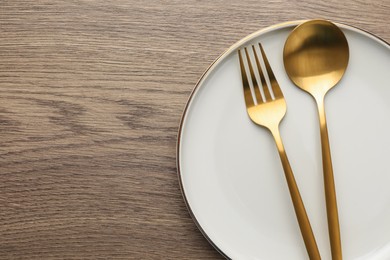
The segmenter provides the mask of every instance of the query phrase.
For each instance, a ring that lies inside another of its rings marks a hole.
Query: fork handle
[[[313,232],[298,188],[297,184],[284,148],[284,146],[280,134],[279,129],[275,127],[275,130],[270,130],[275,140],[284,171],[290,194],[303,239],[309,256],[310,260],[320,260],[321,258]]]

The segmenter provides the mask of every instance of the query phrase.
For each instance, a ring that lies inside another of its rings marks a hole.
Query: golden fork
[[[298,188],[290,165],[283,145],[279,130],[279,125],[286,113],[287,108],[283,94],[273,73],[265,53],[261,44],[258,43],[271,86],[273,97],[267,85],[260,63],[255,46],[252,44],[252,48],[261,82],[264,95],[264,97],[261,96],[260,87],[256,78],[250,56],[246,47],[244,48],[249,70],[249,79],[252,81],[254,96],[252,94],[241,50],[238,50],[242,79],[244,91],[244,97],[248,114],[252,121],[257,124],[268,129],[271,133],[275,141],[283,167],[290,194],[292,200],[299,225],[308,254],[311,260],[317,260],[321,259],[320,255],[312,229]]]

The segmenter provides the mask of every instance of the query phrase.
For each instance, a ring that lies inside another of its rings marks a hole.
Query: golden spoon
[[[347,67],[349,58],[349,50],[348,43],[344,34],[337,26],[330,22],[322,20],[312,20],[303,23],[295,28],[291,33],[285,43],[283,56],[285,69],[291,80],[300,88],[312,95],[317,104],[320,124],[323,169],[328,225],[332,256],[332,260],[342,260],[342,253],[336,196],[327,126],[325,114],[324,101],[326,93],[338,83],[342,77]]]

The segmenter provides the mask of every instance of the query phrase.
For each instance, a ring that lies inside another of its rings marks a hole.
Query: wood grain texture
[[[270,25],[290,20],[324,18],[361,27],[390,41],[390,0],[356,1],[301,1],[295,0],[249,1],[145,1],[123,0],[99,1],[77,0],[64,1],[54,0],[25,1],[19,0],[1,0],[0,5],[0,259],[218,259],[222,258],[206,241],[191,220],[181,196],[176,172],[175,151],[177,132],[182,112],[190,93],[201,74],[217,56],[233,43],[250,33]]]

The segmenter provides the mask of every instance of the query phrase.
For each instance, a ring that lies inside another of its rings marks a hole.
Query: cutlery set
[[[316,101],[319,118],[322,154],[322,161],[324,180],[327,216],[332,260],[342,260],[342,254],[338,214],[330,148],[325,113],[325,94],[340,81],[347,67],[349,59],[349,47],[345,36],[341,30],[331,22],[322,20],[312,20],[303,23],[295,28],[288,37],[284,46],[283,57],[284,66],[287,74],[293,83],[301,89],[310,94]],[[249,52],[246,47],[238,51],[246,109],[251,120],[256,124],[269,130],[275,141],[282,165],[295,212],[309,258],[315,260],[321,259],[315,238],[301,196],[285,151],[279,129],[279,125],[287,111],[286,101],[269,63],[262,45],[258,42],[258,46],[252,45]],[[260,60],[262,60],[265,68],[264,72]],[[267,85],[266,75],[271,85]]]

